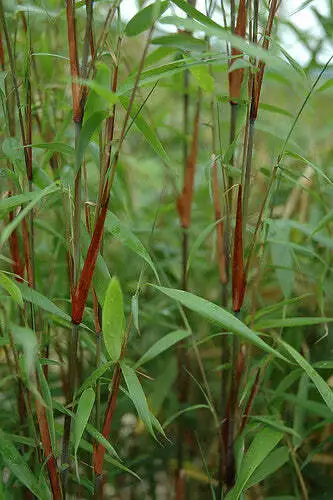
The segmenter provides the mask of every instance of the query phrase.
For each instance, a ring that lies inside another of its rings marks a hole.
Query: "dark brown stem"
[[[115,367],[112,384],[112,389],[109,398],[104,420],[102,431],[102,435],[107,439],[109,438],[113,416],[116,408],[117,397],[119,389],[121,378],[121,368],[118,362]],[[94,468],[96,476],[96,481],[100,482],[100,477],[103,471],[103,466],[104,456],[106,451],[104,447],[100,442],[94,448]]]

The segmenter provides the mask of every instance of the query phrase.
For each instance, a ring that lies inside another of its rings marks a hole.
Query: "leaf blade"
[[[103,335],[105,346],[110,357],[113,362],[118,361],[120,357],[123,339],[124,312],[123,297],[119,281],[115,276],[111,280],[107,289],[103,306],[102,315]]]
[[[158,290],[167,295],[171,298],[179,302],[186,307],[206,318],[223,326],[226,330],[238,335],[251,342],[266,351],[286,361],[286,358],[277,351],[271,347],[258,336],[243,323],[227,311],[215,304],[193,294],[181,290],[165,288],[156,285],[152,285]]]

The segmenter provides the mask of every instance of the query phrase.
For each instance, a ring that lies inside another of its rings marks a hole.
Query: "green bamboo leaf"
[[[300,154],[296,152],[292,151],[285,151],[285,156],[293,158],[301,161],[307,165],[309,165],[322,177],[330,184],[333,185],[333,181],[324,173],[322,169],[306,158]]]
[[[300,296],[294,297],[289,299],[283,300],[272,305],[270,305],[259,310],[258,311],[255,315],[255,320],[257,320],[264,316],[280,309],[283,309],[284,306],[293,304],[303,300],[304,299],[312,295],[311,293],[307,293]],[[246,323],[248,323],[253,320],[252,319],[252,314],[251,316],[249,315],[246,319]]]
[[[96,436],[91,433],[92,437],[102,444],[105,448],[111,455],[115,455],[118,459],[116,459],[108,454],[105,455],[104,460],[113,466],[118,468],[124,472],[131,474],[134,477],[139,480],[141,480],[140,476],[130,469],[121,463],[118,456],[115,451],[110,444],[108,440],[106,440],[96,429]],[[82,438],[81,441],[80,446],[83,450],[87,451],[92,454],[93,452],[93,446]],[[87,430],[90,429],[88,425]],[[110,452],[112,448],[113,452]]]
[[[157,135],[151,126],[147,122],[143,117],[138,106],[132,104],[130,115],[133,120],[136,127],[143,135],[148,143],[155,152],[161,157],[163,161],[170,162],[169,158],[166,152]],[[120,96],[119,100],[122,106],[127,110],[129,105],[129,101],[128,97],[124,96]]]
[[[230,491],[227,495],[225,500],[238,500],[245,489],[247,489],[247,485],[256,469],[259,467],[281,439],[284,435],[282,433],[269,428],[265,428],[256,434],[242,462],[237,478],[235,486]]]
[[[278,341],[303,370],[304,370],[309,377],[317,388],[328,408],[333,412],[333,394],[332,390],[329,386],[324,380],[302,355],[301,355],[291,346],[282,340],[277,338]]]
[[[152,85],[161,80],[183,72],[187,69],[197,66],[209,65],[213,67],[217,64],[225,64],[225,70],[227,71],[228,67],[227,62],[227,57],[218,53],[213,53],[203,61],[202,57],[200,53],[200,57],[188,57],[169,62],[146,70],[142,72],[139,84],[139,87],[143,87],[148,85]],[[117,93],[120,97],[133,89],[135,81],[135,74],[131,74],[119,87]]]
[[[85,84],[90,90],[85,107],[84,119],[86,120],[97,111],[106,111],[117,102],[117,95],[110,90],[111,73],[111,68],[102,61],[97,61],[95,65],[94,79],[86,81]]]
[[[293,427],[297,435],[292,435],[292,443],[295,450],[300,447],[303,441],[303,437],[306,431],[305,424],[307,413],[302,408],[295,404],[293,419]],[[309,395],[310,382],[307,374],[303,372],[299,380],[298,387],[297,395],[297,399],[308,399]]]
[[[32,438],[27,438],[27,437],[14,434],[7,433],[7,438],[14,443],[17,443],[25,445],[33,448],[37,446],[35,440]],[[0,495],[0,499],[2,500],[1,497]]]
[[[278,470],[289,460],[289,451],[287,447],[280,447],[270,453],[263,463],[259,465],[255,472],[252,475],[247,483],[247,489],[252,487],[259,483]]]
[[[293,394],[283,393],[279,395],[279,398],[283,399],[288,402],[295,406],[299,406],[314,415],[318,416],[331,422],[332,420],[332,411],[328,408],[326,404],[318,403],[318,402],[300,398]],[[274,398],[274,394],[273,395]]]
[[[295,437],[299,439],[301,438],[300,434],[295,431],[294,429],[287,426],[281,421],[280,421],[273,417],[269,416],[270,417],[260,416],[250,416],[250,419],[260,422],[266,425],[284,433],[290,434]]]
[[[191,331],[181,330],[177,330],[166,335],[160,339],[139,359],[135,365],[136,368],[150,361],[174,345],[180,341],[186,338],[191,335]]]
[[[202,51],[206,49],[207,43],[203,40],[195,38],[191,35],[187,33],[172,33],[164,36],[156,37],[151,41],[151,44],[156,45],[175,47],[183,51],[186,50],[192,50],[190,51],[197,50]]]
[[[0,90],[3,96],[5,96],[5,80],[7,76],[8,72],[4,71],[1,71],[0,74]]]
[[[259,106],[259,108],[270,112],[287,116],[292,118],[295,116],[287,110],[284,109],[278,106],[265,103],[260,103]]]
[[[147,68],[152,67],[164,59],[168,58],[170,56],[174,55],[178,50],[176,47],[160,46],[147,55],[144,67]],[[133,77],[133,72],[131,75],[132,79]],[[143,72],[147,71],[147,69],[146,68]],[[141,82],[141,77],[140,80]],[[139,84],[140,86],[140,81]]]
[[[200,22],[205,25],[214,27],[215,28],[219,29],[222,27],[214,21],[208,16],[205,15],[199,11],[189,3],[185,0],[172,0],[172,3],[176,5],[182,10],[190,17]]]
[[[50,313],[67,321],[71,322],[71,317],[65,312],[57,306],[49,299],[40,293],[30,287],[24,283],[17,283],[17,287],[18,286],[22,294],[24,300],[31,303],[45,311]]]
[[[37,356],[38,348],[38,344],[35,332],[31,329],[27,327],[22,327],[11,323],[10,327],[14,338],[15,343],[21,346],[23,350],[23,360],[26,373],[28,378],[31,375],[35,367],[35,361]]]
[[[102,316],[103,336],[106,349],[112,361],[115,362],[119,359],[121,352],[122,344],[124,336],[124,312],[123,297],[119,281],[115,276],[111,280],[107,289],[103,306]]]
[[[66,155],[74,155],[75,150],[72,147],[65,143],[57,142],[53,142],[49,143],[44,143],[32,144],[32,148],[44,149],[48,151],[57,152],[62,153]]]
[[[187,14],[191,8],[191,10],[193,19],[170,16],[164,17],[159,21],[163,24],[169,24],[193,32],[198,32],[203,31],[207,36],[216,37],[221,40],[230,42],[232,46],[240,50],[245,54],[260,59],[273,68],[279,71],[284,71],[286,76],[291,71],[294,76],[297,72],[287,63],[269,51],[265,50],[259,46],[248,42],[242,38],[233,34],[228,30],[218,25],[213,21],[192,7],[188,8],[189,4],[183,0],[180,0],[183,5],[187,4],[186,8],[181,7]]]
[[[265,330],[271,328],[298,327],[301,326],[307,326],[328,323],[333,322],[333,318],[319,317],[294,317],[292,318],[279,318],[268,320],[263,320],[259,323],[255,323],[255,328],[259,330]]]
[[[312,236],[315,234],[320,231],[333,220],[333,211],[330,211],[329,213],[324,216],[313,231]]]
[[[78,145],[76,151],[76,174],[81,167],[85,152],[89,144],[94,133],[98,128],[102,122],[107,116],[109,112],[103,111],[97,111],[89,117],[87,121],[84,123],[79,135]]]
[[[39,500],[51,500],[51,495],[49,489],[43,484],[43,488],[28,466],[25,460],[21,455],[16,448],[8,438],[6,434],[0,429],[0,439],[1,443],[0,450],[0,454],[4,463],[16,478],[34,494]]]
[[[189,271],[193,258],[194,258],[197,251],[205,240],[209,235],[222,220],[224,220],[224,217],[207,226],[198,236],[191,247],[187,262],[187,272]]]
[[[59,190],[58,184],[54,183],[44,189],[40,191],[36,191],[35,195],[32,201],[15,217],[13,221],[8,224],[2,232],[0,240],[0,245],[3,245],[10,236],[14,230],[21,222],[37,203],[47,196]]]
[[[135,36],[141,33],[149,28],[165,11],[169,6],[169,1],[156,1],[155,3],[151,4],[137,12],[133,17],[127,24],[125,28],[125,34],[128,36]]]
[[[108,440],[91,424],[87,423],[86,428],[87,433],[93,437],[93,439],[101,443],[110,454],[119,459],[118,454]],[[74,421],[75,417],[75,414],[56,401],[53,401],[53,405],[55,409],[62,413],[66,415],[66,414],[70,416]],[[125,470],[123,466],[115,461],[111,463],[117,464],[117,466],[124,470]],[[81,438],[79,445],[81,448],[83,442],[85,442],[83,438]],[[131,473],[133,471],[126,470]],[[92,447],[90,449],[92,452]]]
[[[280,220],[275,220],[270,224],[268,237],[272,240],[270,243],[270,247],[272,259],[278,281],[285,297],[285,298],[289,298],[291,294],[294,280],[293,259],[291,249],[286,245],[289,243],[290,235],[290,229],[288,225],[286,225],[284,219]],[[274,241],[279,239],[279,242]]]
[[[330,78],[316,90],[316,93],[319,93],[331,88],[332,88],[333,84],[333,78]]]
[[[23,307],[23,300],[21,291],[19,287],[15,284],[13,280],[9,278],[6,274],[0,271],[0,286],[5,289],[16,303],[21,307]]]
[[[8,197],[4,198],[5,199],[0,200],[0,216],[2,217],[4,216],[13,209],[32,200],[33,200],[36,195],[35,192],[30,192],[22,194],[21,194]]]
[[[85,430],[88,423],[91,412],[94,404],[95,398],[95,391],[91,388],[87,388],[82,394],[79,400],[76,413],[74,418],[73,425],[73,435],[74,453],[75,457],[76,457],[81,438],[82,438],[84,430]]]
[[[314,368],[321,369],[328,369],[333,370],[333,361],[321,361],[317,362],[312,365]]]
[[[108,211],[105,222],[105,230],[109,232],[116,238],[142,258],[150,267],[154,273],[157,280],[159,281],[159,277],[153,262],[148,252],[142,243],[132,231],[115,215],[112,212]]]
[[[211,410],[210,406],[203,404],[198,404],[196,405],[192,405],[181,410],[177,412],[167,419],[163,424],[163,430],[167,427],[175,420],[180,416],[186,413],[198,410],[199,409],[206,409]]]
[[[99,378],[110,368],[111,368],[114,363],[113,361],[108,361],[110,362],[105,363],[97,368],[87,377],[78,391],[78,393],[81,393],[87,389],[87,388],[95,386],[96,383]]]
[[[94,80],[78,80],[83,84],[91,89],[98,96],[104,100],[104,105],[103,109],[101,109],[94,113],[90,113],[88,120],[84,123],[87,123],[92,116],[96,115],[94,119],[90,124],[97,123],[96,129],[99,124],[98,119],[99,115],[103,120],[102,116],[103,112],[105,114],[108,112],[107,109],[117,103],[118,98],[116,94],[110,90],[108,86],[98,82]],[[95,100],[95,103],[97,104],[96,108],[101,107],[101,104]],[[101,115],[96,114],[98,113],[102,113]],[[92,103],[90,101],[90,108]],[[93,131],[90,136],[91,137],[94,131]],[[105,115],[104,118],[107,116]],[[108,104],[108,106],[105,105]]]
[[[204,65],[203,66],[199,66],[191,67],[190,70],[192,74],[195,78],[197,81],[199,85],[205,92],[209,92],[210,93],[214,92],[214,79],[210,73],[208,66]]]
[[[157,289],[171,298],[179,302],[189,309],[196,312],[202,316],[222,326],[226,330],[231,332],[256,345],[262,349],[286,361],[286,358],[277,351],[264,342],[256,333],[251,330],[242,322],[229,312],[215,304],[193,294],[180,290],[161,287],[154,285],[153,286]]]
[[[4,140],[2,144],[2,150],[5,155],[18,171],[23,174],[25,171],[25,163],[23,150],[22,146],[17,139],[13,137],[9,137]]]
[[[133,296],[131,302],[131,309],[133,317],[133,323],[135,327],[138,332],[140,331],[139,326],[139,309],[138,296],[137,294]]]
[[[136,374],[134,369],[130,367],[123,362],[121,362],[121,367],[124,378],[128,389],[129,395],[136,409],[139,416],[146,426],[150,433],[154,438],[156,437],[153,428],[152,422],[151,413],[148,407],[147,400],[140,382]]]

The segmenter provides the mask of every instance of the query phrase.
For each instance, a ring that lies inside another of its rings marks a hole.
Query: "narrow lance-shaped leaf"
[[[198,85],[206,92],[213,92],[214,90],[214,79],[210,72],[209,66],[205,65],[201,65],[203,66],[196,66],[190,67],[190,71],[191,73],[197,81]]]
[[[90,375],[86,377],[82,385],[78,390],[78,393],[81,393],[87,389],[87,388],[95,386],[95,385],[97,381],[108,369],[112,367],[113,363],[113,361],[108,361],[110,362],[105,363],[94,370]]]
[[[94,404],[95,398],[95,391],[91,388],[87,388],[82,394],[79,401],[73,424],[73,431],[74,451],[75,461],[77,466],[77,453],[82,436],[85,429],[89,420],[90,415]]]
[[[161,24],[171,24],[181,29],[190,30],[193,32],[204,31],[207,36],[213,36],[219,38],[217,39],[228,41],[233,46],[242,51],[243,53],[256,58],[259,58],[269,64],[273,68],[279,71],[285,71],[285,75],[288,76],[295,75],[295,72],[288,63],[284,61],[276,55],[275,55],[255,44],[250,43],[239,37],[231,33],[229,29],[213,26],[207,23],[198,22],[188,18],[173,16],[167,16],[160,19]],[[210,58],[206,61],[211,64]],[[202,59],[200,59],[202,64],[203,64]]]
[[[22,307],[23,307],[23,301],[21,292],[19,288],[5,273],[1,272],[0,273],[0,287],[4,288],[9,294],[16,303]]]
[[[61,309],[49,299],[45,296],[35,290],[31,288],[25,283],[18,283],[17,286],[21,293],[24,300],[35,305],[43,310],[48,312],[51,314],[61,318],[66,321],[70,321],[71,319],[69,315]]]
[[[122,345],[124,336],[124,314],[123,297],[119,281],[116,277],[113,277],[110,282],[106,292],[102,314],[103,336],[105,345],[108,353],[112,361],[116,362],[120,358]]]
[[[280,447],[271,452],[264,461],[260,464],[256,470],[251,476],[247,483],[247,489],[259,483],[278,470],[289,460],[289,451],[287,447]]]
[[[278,318],[269,320],[262,320],[255,324],[255,329],[260,331],[272,328],[287,328],[307,326],[323,324],[328,323],[333,323],[333,317],[291,317],[289,318]]]
[[[241,87],[244,75],[244,68],[233,69],[233,65],[234,61],[232,59],[230,62],[228,77],[229,81],[229,90],[230,100],[232,104],[236,104],[239,100],[240,96]],[[235,31],[235,35],[237,35],[240,37],[245,38],[246,30],[246,17],[247,19],[246,0],[240,0],[239,4],[238,13]],[[232,47],[231,52],[231,56],[234,58],[242,55],[242,51],[236,48]],[[239,57],[235,60],[238,61]]]
[[[193,195],[195,171],[197,161],[198,151],[199,126],[200,106],[200,90],[199,92],[194,120],[194,124],[193,137],[190,152],[187,159],[186,164],[184,183],[182,192],[177,201],[177,207],[182,227],[187,229],[190,225],[191,215],[191,207]]]
[[[31,329],[27,327],[23,327],[13,324],[10,325],[13,336],[15,343],[21,346],[24,354],[23,359],[23,366],[27,377],[31,378],[31,383],[34,383],[32,375],[34,370],[35,362],[38,350],[38,343],[35,332]]]
[[[177,330],[166,335],[157,341],[138,361],[135,366],[138,367],[150,361],[180,341],[191,335],[191,331],[181,330]]]
[[[227,331],[229,331],[256,345],[266,351],[277,356],[285,361],[287,361],[285,357],[265,342],[254,332],[250,329],[241,321],[232,314],[215,304],[209,301],[188,292],[180,290],[161,287],[154,285],[153,286],[158,290],[175,300],[178,301],[187,308],[220,325]]]
[[[21,258],[18,238],[18,234],[17,229],[14,229],[11,235],[9,240],[10,250],[10,254],[13,262],[12,266],[13,272],[17,275],[16,280],[22,282],[24,275],[24,265]],[[14,218],[12,210],[9,214],[9,221],[12,222]]]
[[[318,390],[329,409],[333,412],[333,391],[325,381],[309,363],[308,361],[291,346],[285,342],[278,338],[278,341],[292,357],[297,363],[306,373],[312,381]]]
[[[125,28],[125,32],[127,36],[135,36],[141,33],[149,28],[166,10],[169,6],[169,1],[158,1],[152,4],[151,4],[137,12],[131,20],[127,24]]]
[[[88,146],[91,139],[94,133],[101,123],[107,116],[108,113],[104,111],[97,111],[89,117],[87,121],[84,124],[81,131],[79,136],[78,145],[76,151],[76,173],[80,169],[83,159],[85,151]]]
[[[116,215],[109,211],[108,210],[105,222],[105,230],[109,232],[117,239],[123,244],[125,245],[143,259],[150,267],[154,273],[157,280],[159,281],[159,277],[153,262],[150,256],[148,251],[142,243],[137,237]]]
[[[42,488],[37,478],[28,466],[25,459],[21,455],[4,432],[0,428],[0,439],[1,441],[0,452],[3,462],[17,479],[24,485],[40,500],[49,500],[51,497],[49,490]]]
[[[131,108],[130,115],[136,128],[140,131],[145,138],[147,142],[150,146],[160,157],[164,162],[169,162],[169,157],[158,137],[153,127],[146,121],[142,115],[141,109],[137,106],[132,104]],[[123,95],[119,97],[119,101],[124,108],[128,110],[130,103],[130,99],[126,96]]]
[[[246,487],[249,480],[254,472],[265,459],[283,437],[283,433],[267,428],[256,434],[242,462],[234,488],[230,491],[226,497],[226,500],[238,500]]]
[[[67,155],[71,155],[71,157],[74,153],[74,151],[73,147],[65,143],[59,142],[51,142],[49,143],[41,143],[33,144],[32,146],[33,148],[44,149],[48,151],[49,152],[58,152]]]
[[[1,216],[11,210],[25,203],[30,201],[35,197],[36,193],[32,191],[32,192],[25,193],[6,197],[0,201],[0,216]]]
[[[119,458],[116,451],[110,443],[110,442],[106,440],[102,434],[91,424],[87,423],[86,428],[87,433],[98,442],[103,444],[108,452],[115,457]],[[55,401],[53,403],[55,409],[66,415],[70,416],[74,420],[75,418],[75,414],[63,406],[59,403]],[[80,441],[79,447],[81,447],[84,440],[82,437]]]
[[[5,242],[20,223],[33,208],[37,203],[45,197],[59,190],[59,186],[55,183],[53,183],[41,191],[35,193],[33,200],[14,218],[12,222],[10,222],[2,232],[0,240],[0,245],[3,245]]]
[[[137,331],[140,333],[139,322],[139,310],[138,295],[136,294],[132,297],[131,304],[131,310],[133,317],[133,323]]]
[[[187,0],[173,0],[173,3],[176,5],[185,12],[188,16],[193,18],[204,24],[206,24],[210,26],[218,28],[222,28],[218,24],[209,17],[205,15],[193,7],[191,3],[186,1]]]
[[[148,429],[151,435],[155,438],[155,434],[153,428],[151,415],[143,389],[137,376],[134,369],[122,362],[121,367],[123,374],[129,393],[130,397],[132,401],[135,406],[139,416],[142,420]]]
[[[239,312],[242,306],[246,287],[246,280],[244,271],[243,248],[243,234],[242,211],[242,186],[239,185],[237,206],[236,221],[234,239],[234,246],[232,270],[232,286],[233,308],[234,312]]]
[[[219,219],[214,222],[206,227],[198,236],[191,247],[187,263],[187,272],[188,272],[190,268],[196,254],[196,253],[205,240],[208,236],[214,229],[218,223],[222,221],[222,219]]]

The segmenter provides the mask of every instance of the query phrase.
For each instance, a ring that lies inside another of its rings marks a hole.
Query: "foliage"
[[[333,413],[331,335],[333,318],[332,231],[332,57],[325,66],[318,63],[317,50],[331,42],[333,21],[308,0],[299,9],[311,9],[323,31],[314,44],[310,33],[298,29],[278,1],[207,2],[203,8],[185,0],[139,2],[139,11],[126,20],[121,1],[0,1],[1,198],[0,207],[0,498],[19,499],[31,493],[37,498],[124,498],[129,487],[132,498],[299,499],[322,500],[333,496],[333,482],[331,478]],[[307,48],[311,59],[303,69],[281,45],[280,34],[288,27]]]

